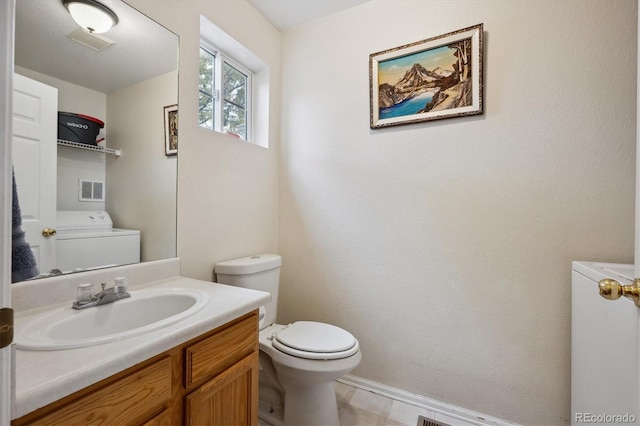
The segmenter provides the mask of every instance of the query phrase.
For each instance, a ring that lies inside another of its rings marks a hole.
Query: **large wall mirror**
[[[121,0],[99,0],[117,15],[118,23],[105,33],[93,34],[83,31],[74,21],[61,0],[18,0],[16,4],[15,65],[12,151],[14,172],[24,232],[37,261],[40,274],[35,278],[125,264],[176,257],[177,156],[165,150],[165,127],[177,132],[178,68],[178,37]],[[105,124],[94,141],[69,144],[58,137],[59,112],[77,114],[101,121]],[[44,123],[43,137],[29,135],[32,122]]]

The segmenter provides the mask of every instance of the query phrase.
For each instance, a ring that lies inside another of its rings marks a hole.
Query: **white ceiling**
[[[369,1],[370,0],[249,0],[249,2],[265,16],[280,31],[326,16],[333,14]]]
[[[111,92],[130,85],[177,69],[178,40],[177,36],[129,6],[121,0],[99,0],[118,14],[119,22],[103,36],[116,43],[99,52],[72,40],[67,36],[79,28],[67,11],[60,0],[18,0],[16,6],[15,64],[19,66],[105,93]],[[280,31],[359,5],[370,0],[248,0]]]
[[[75,23],[60,0],[18,0],[16,6],[15,64],[19,66],[105,93],[109,93],[118,89],[178,69],[178,40],[177,36],[129,6],[120,0],[100,0],[117,14],[119,21],[112,29],[102,35],[116,43],[100,51],[95,50],[71,40],[66,36],[80,27]]]

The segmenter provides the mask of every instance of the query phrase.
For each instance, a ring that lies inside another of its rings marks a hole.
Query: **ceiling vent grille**
[[[93,34],[86,31],[81,28],[69,34],[68,37],[77,42],[86,46],[94,49],[99,51],[104,49],[110,46],[115,43],[115,42],[103,36],[97,34]]]

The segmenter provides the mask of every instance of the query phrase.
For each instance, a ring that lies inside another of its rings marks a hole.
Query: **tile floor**
[[[338,404],[341,426],[416,426],[419,415],[453,426],[473,426],[477,423],[467,422],[386,397],[341,383],[336,381],[336,393]],[[267,423],[260,420],[259,426],[271,426]]]

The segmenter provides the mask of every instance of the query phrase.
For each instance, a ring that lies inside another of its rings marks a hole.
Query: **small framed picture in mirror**
[[[175,105],[164,106],[164,124],[165,146],[165,155],[168,156],[176,155],[178,147],[178,106],[176,103]]]

